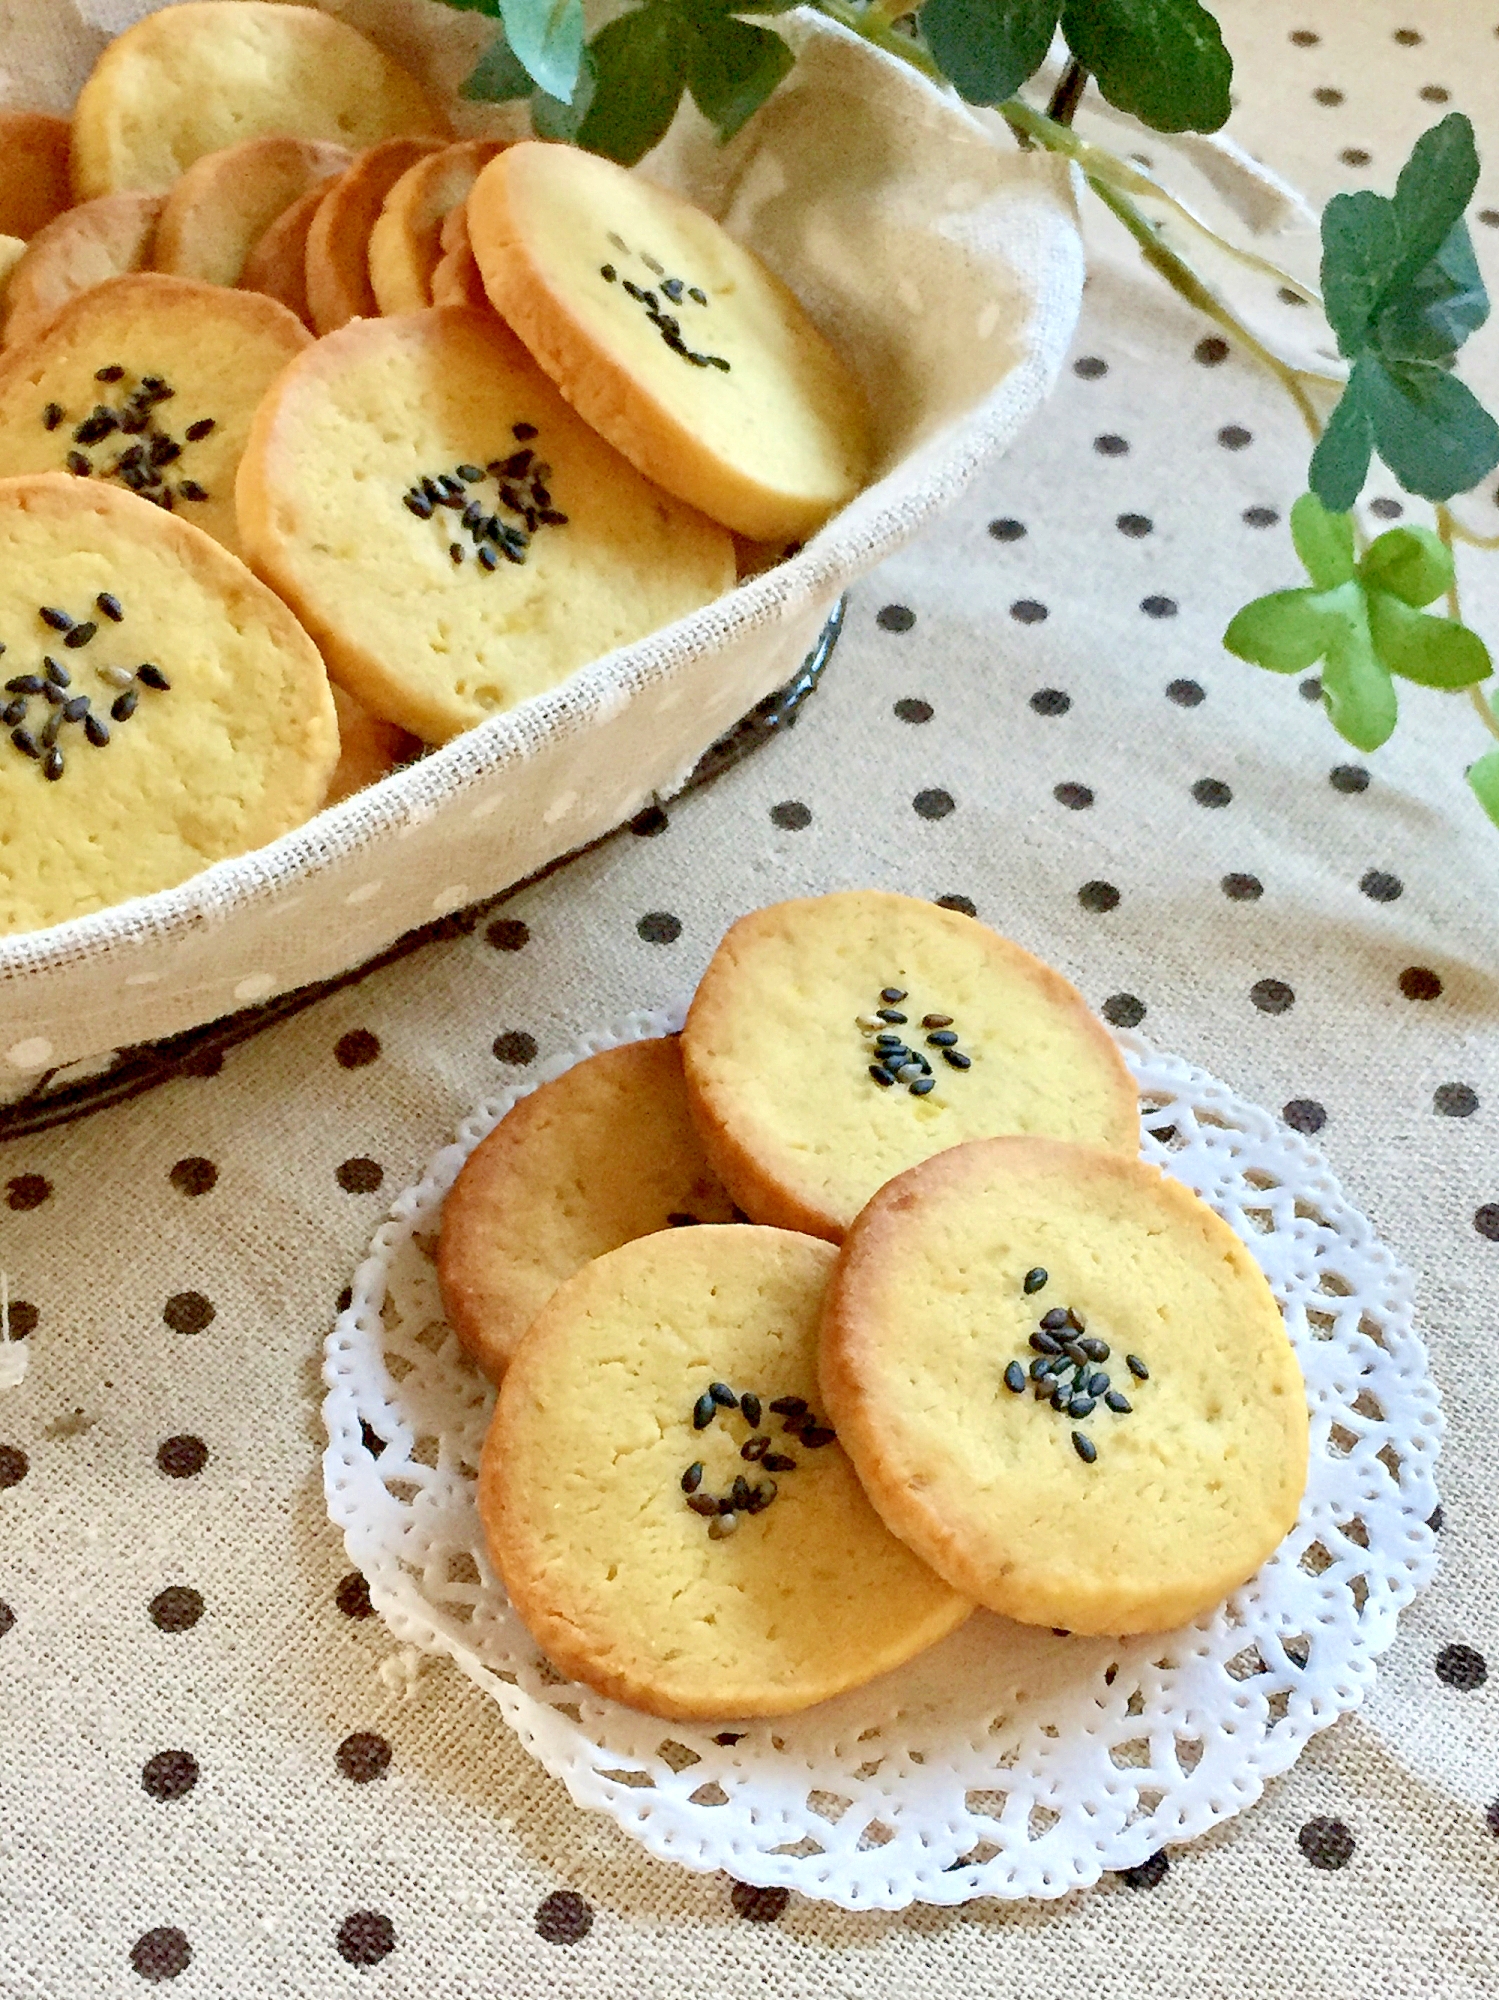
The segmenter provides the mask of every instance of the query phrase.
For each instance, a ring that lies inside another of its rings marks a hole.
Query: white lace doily
[[[1434,1465],[1442,1424],[1422,1345],[1412,1330],[1410,1282],[1310,1146],[1205,1073],[1121,1035],[1146,1113],[1144,1152],[1208,1200],[1249,1244],[1277,1294],[1307,1382],[1312,1440],[1310,1479],[1297,1527],[1263,1570],[1213,1614],[1174,1634],[1120,1641],[1051,1635],[978,1613],[951,1639],[873,1684],[789,1718],[702,1726],[661,1723],[563,1680],[537,1650],[490,1570],[474,1502],[474,1475],[493,1397],[444,1323],[431,1259],[443,1197],[467,1154],[525,1091],[596,1050],[679,1027],[681,1017],[638,1013],[480,1105],[378,1232],[326,1349],[326,1497],[376,1607],[402,1642],[449,1656],[495,1699],[525,1745],[583,1806],[605,1811],[660,1857],[859,1909],[1061,1894],[1197,1836],[1251,1804],[1312,1736],[1363,1700],[1397,1617],[1434,1568]]]

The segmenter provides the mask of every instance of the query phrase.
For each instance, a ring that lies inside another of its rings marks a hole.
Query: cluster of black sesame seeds
[[[43,654],[39,671],[14,674],[3,683],[0,722],[9,732],[10,745],[23,756],[40,763],[45,777],[52,782],[62,778],[67,764],[62,736],[69,729],[81,730],[83,741],[97,749],[110,744],[111,728],[94,710],[91,696],[73,689],[72,670],[52,655]],[[157,665],[146,663],[132,669],[110,664],[96,668],[100,679],[117,691],[108,711],[113,723],[127,723],[137,708],[141,686],[159,692],[170,691],[170,682]],[[61,638],[62,649],[79,652],[97,638],[100,628],[97,617],[77,620],[58,607],[40,606],[37,617],[48,632]],[[117,596],[105,591],[97,596],[93,609],[109,624],[123,623],[124,610]],[[44,705],[41,723],[33,722],[30,704],[39,697]],[[0,655],[8,649],[0,642]]]
[[[680,1484],[690,1510],[708,1520],[709,1537],[718,1541],[737,1531],[741,1514],[760,1514],[777,1498],[778,1488],[774,1475],[795,1471],[799,1461],[776,1443],[769,1431],[760,1429],[766,1410],[781,1418],[782,1444],[793,1441],[807,1450],[818,1450],[835,1441],[836,1432],[817,1418],[804,1398],[792,1395],[778,1397],[765,1406],[753,1391],[737,1393],[724,1382],[712,1382],[694,1404],[692,1420],[695,1431],[705,1431],[722,1411],[738,1410],[752,1434],[740,1445],[740,1457],[766,1476],[752,1480],[737,1473],[727,1493],[716,1495],[702,1489],[705,1464],[695,1460],[682,1474]]]
[[[908,997],[907,990],[891,985],[880,990],[880,1005],[872,1012],[855,1017],[860,1031],[873,1043],[874,1061],[869,1064],[869,1077],[883,1089],[900,1083],[917,1097],[928,1095],[937,1084],[930,1057],[905,1042],[898,1029],[909,1025],[909,1015],[899,1008]],[[961,1072],[971,1068],[971,1057],[957,1046],[959,1041],[951,1016],[935,1012],[924,1015],[919,1026],[926,1031],[926,1047],[936,1051],[951,1069]]]
[[[209,492],[193,478],[168,479],[167,470],[179,462],[186,446],[203,441],[217,429],[216,419],[207,417],[191,422],[180,440],[162,426],[157,413],[161,406],[175,399],[176,390],[160,375],[144,375],[114,403],[100,402],[73,427],[65,467],[73,476],[110,479],[171,512],[179,500],[199,504],[211,498]],[[57,431],[68,422],[68,412],[56,401],[46,404],[41,417],[45,430]],[[125,382],[127,370],[116,362],[96,371],[95,381],[112,387]],[[107,445],[108,452],[92,458],[89,453]]]
[[[1056,1306],[1043,1313],[1028,1343],[1035,1354],[1029,1363],[1013,1359],[1005,1369],[1004,1382],[1010,1392],[1020,1396],[1030,1384],[1036,1402],[1044,1402],[1075,1425],[1090,1418],[1100,1403],[1117,1415],[1131,1415],[1134,1406],[1101,1365],[1111,1359],[1109,1343],[1087,1334],[1083,1321],[1071,1306]],[[1094,1463],[1098,1448],[1086,1433],[1074,1427],[1070,1433],[1074,1450],[1085,1463]],[[1050,1274],[1039,1265],[1026,1273],[1022,1288],[1027,1296],[1033,1295],[1045,1288]],[[1133,1352],[1124,1358],[1131,1377],[1138,1383],[1149,1379],[1149,1367]]]
[[[489,575],[497,571],[502,560],[518,566],[526,562],[532,539],[542,527],[566,527],[569,516],[555,508],[549,484],[553,469],[538,458],[530,442],[539,435],[534,425],[522,421],[511,428],[519,448],[503,459],[490,460],[486,466],[463,462],[451,471],[423,476],[403,493],[403,505],[420,521],[432,521],[444,509],[458,520],[445,523],[453,537],[447,551],[455,567],[463,565],[469,553],[457,535],[467,533],[478,566]],[[489,507],[479,491],[488,479],[496,482],[497,508],[517,517],[520,526]]]
[[[639,260],[658,281],[660,297],[656,289],[638,285],[629,278],[622,278],[614,263],[606,262],[600,268],[600,275],[607,284],[619,283],[623,292],[644,308],[647,318],[656,328],[664,344],[692,366],[730,372],[731,363],[722,356],[695,350],[684,339],[679,317],[662,306],[662,297],[672,306],[681,308],[685,300],[702,309],[709,306],[708,296],[702,289],[678,277],[668,275],[658,260],[642,252]],[[632,254],[620,236],[611,233],[608,240],[623,257]]]

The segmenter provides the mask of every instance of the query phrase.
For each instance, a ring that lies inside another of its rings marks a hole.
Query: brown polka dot
[[[1488,1240],[1499,1242],[1499,1203],[1484,1204],[1474,1212],[1474,1225],[1477,1232]]]
[[[169,1171],[170,1184],[185,1197],[199,1197],[212,1191],[217,1182],[218,1170],[215,1164],[206,1158],[194,1156],[178,1160]]]
[[[486,940],[494,949],[505,952],[517,952],[523,949],[530,940],[530,929],[522,920],[511,918],[498,918],[490,924],[486,932]]]
[[[1418,94],[1421,100],[1431,103],[1445,103],[1450,101],[1451,92],[1446,88],[1439,85],[1428,85],[1421,88]]]
[[[926,723],[931,719],[934,712],[931,703],[919,698],[904,698],[895,702],[893,712],[897,718],[909,724],[917,725]]]
[[[1317,1868],[1330,1871],[1342,1869],[1352,1857],[1356,1844],[1350,1829],[1340,1820],[1318,1816],[1304,1824],[1297,1837],[1299,1847],[1307,1860]]]
[[[191,1946],[185,1934],[178,1927],[164,1926],[149,1930],[136,1940],[129,1954],[130,1963],[135,1972],[149,1982],[158,1983],[174,1979],[186,1969],[192,1957]]]
[[[1220,810],[1232,802],[1232,789],[1225,781],[1204,777],[1192,785],[1192,796],[1200,806]]]
[[[534,1061],[538,1052],[538,1044],[532,1035],[524,1031],[507,1031],[496,1038],[493,1044],[493,1053],[498,1061],[511,1065],[524,1066]]]
[[[1289,1101],[1283,1108],[1282,1117],[1292,1129],[1305,1136],[1311,1136],[1321,1131],[1326,1123],[1327,1115],[1324,1107],[1315,1100],[1302,1098]]]
[[[1268,978],[1257,982],[1250,988],[1250,998],[1255,1007],[1262,1012],[1272,1015],[1281,1015],[1289,1011],[1294,1004],[1295,998],[1294,991],[1290,985],[1280,979]]]
[[[1120,892],[1114,884],[1100,880],[1093,880],[1082,885],[1078,892],[1078,901],[1084,909],[1094,913],[1107,913],[1116,908],[1120,900]]]
[[[655,944],[673,944],[680,936],[682,928],[681,920],[673,913],[654,911],[645,914],[636,922],[637,933],[643,941]]]
[[[196,1476],[206,1465],[209,1455],[208,1448],[202,1439],[190,1434],[179,1434],[166,1439],[159,1445],[156,1456],[158,1467],[168,1478],[181,1479]]]
[[[1256,505],[1245,509],[1241,517],[1246,524],[1254,528],[1266,528],[1276,525],[1280,518],[1278,510],[1266,506]]]
[[[758,1887],[735,1880],[731,1888],[731,1903],[736,1913],[743,1919],[752,1923],[765,1924],[777,1921],[783,1914],[789,1902],[789,1892],[783,1887]]]
[[[903,633],[913,628],[916,621],[914,612],[908,607],[900,604],[888,604],[877,613],[876,622],[881,629],[896,633]]]
[[[771,806],[769,816],[773,824],[782,830],[795,831],[802,830],[811,824],[813,816],[811,810],[802,801],[788,800]]]
[[[42,1175],[28,1173],[10,1178],[6,1184],[6,1204],[12,1211],[25,1212],[38,1208],[48,1200],[53,1191],[52,1183]]]
[[[1060,783],[1053,788],[1053,795],[1057,802],[1072,810],[1082,810],[1093,806],[1095,796],[1091,788],[1080,783],[1068,781]]]
[[[1408,47],[1419,45],[1423,39],[1420,33],[1413,29],[1405,28],[1394,31],[1393,38],[1397,44]]]
[[[1070,696],[1062,690],[1048,688],[1036,691],[1029,699],[1029,705],[1036,714],[1050,717],[1059,716],[1068,712],[1072,704]]]
[[[1338,765],[1329,771],[1329,783],[1336,790],[1346,795],[1357,795],[1368,789],[1372,778],[1366,768],[1352,765]]]
[[[0,1639],[12,1630],[16,1622],[15,1614],[10,1606],[0,1599]]]
[[[1371,160],[1371,154],[1363,148],[1350,147],[1343,150],[1340,155],[1342,163],[1354,168],[1360,168],[1368,166]]]
[[[1386,497],[1376,497],[1370,501],[1370,511],[1380,518],[1387,519],[1398,519],[1404,514],[1404,508],[1402,502]]]
[[[948,894],[937,897],[935,901],[937,906],[973,918],[977,916],[976,906],[968,897],[958,894]]]
[[[367,1619],[374,1614],[367,1581],[361,1572],[349,1572],[338,1584],[335,1594],[336,1607],[347,1617],[357,1620]]]
[[[1488,1677],[1488,1667],[1484,1655],[1466,1644],[1448,1644],[1435,1657],[1434,1669],[1438,1679],[1446,1685],[1461,1691],[1470,1692],[1484,1685]]]
[[[336,1759],[340,1772],[353,1783],[363,1784],[382,1778],[387,1773],[392,1757],[391,1745],[382,1736],[369,1732],[355,1732],[346,1737],[338,1746]]]
[[[1158,1850],[1141,1863],[1119,1871],[1120,1879],[1131,1889],[1153,1889],[1159,1886],[1169,1872],[1169,1859],[1165,1850]]]
[[[1298,47],[1311,47],[1319,44],[1321,38],[1316,32],[1308,30],[1295,30],[1290,33],[1289,40]]]
[[[0,1446],[0,1489],[7,1489],[16,1486],[25,1478],[29,1468],[29,1459],[25,1451],[18,1447],[6,1444]]]
[[[1342,104],[1345,100],[1344,92],[1333,87],[1325,86],[1314,89],[1313,96],[1317,103],[1326,107],[1334,107]]]
[[[1263,885],[1260,879],[1251,874],[1234,872],[1223,876],[1220,885],[1222,891],[1231,901],[1256,901],[1263,895]]]
[[[354,1911],[343,1920],[336,1935],[336,1947],[341,1958],[354,1966],[371,1966],[380,1962],[394,1950],[397,1941],[392,1921],[382,1913],[371,1911]]]
[[[537,1908],[534,1922],[537,1933],[547,1942],[560,1945],[571,1945],[582,1941],[589,1933],[594,1922],[592,1910],[582,1897],[570,1890],[558,1890],[546,1896]]]
[[[1146,1004],[1134,994],[1122,992],[1108,997],[1102,1004],[1101,1011],[1104,1017],[1111,1025],[1124,1029],[1133,1029],[1145,1018],[1147,1011]]]
[[[368,1157],[358,1156],[345,1160],[337,1167],[335,1175],[338,1184],[344,1191],[354,1194],[362,1194],[376,1192],[383,1182],[384,1170],[380,1164]]]
[[[1447,1083],[1438,1087],[1434,1093],[1433,1108],[1436,1113],[1443,1116],[1463,1118],[1470,1116],[1478,1109],[1479,1099],[1472,1087],[1463,1083]]]
[[[643,809],[629,821],[630,831],[637,837],[654,838],[669,828],[669,816],[659,804],[653,804]]]
[[[1108,365],[1102,357],[1094,356],[1084,356],[1073,362],[1073,371],[1076,376],[1085,380],[1094,380],[1102,378],[1108,371]]]
[[[167,1750],[155,1754],[144,1765],[141,1776],[142,1787],[153,1798],[163,1802],[175,1800],[190,1792],[198,1781],[199,1767],[195,1758],[188,1752],[181,1750]]]
[[[1017,541],[1025,537],[1027,531],[1024,524],[1016,519],[1005,517],[989,521],[987,532],[992,538],[1001,542],[1010,542]]]
[[[920,791],[912,800],[913,810],[922,818],[931,821],[943,819],[955,811],[955,802],[950,793],[938,788]]]
[[[1228,450],[1238,451],[1246,448],[1252,441],[1252,433],[1242,425],[1230,424],[1221,427],[1217,434],[1219,445]]]
[[[1093,448],[1100,456],[1115,457],[1127,455],[1129,451],[1128,441],[1118,434],[1103,434],[1096,437],[1093,442]]]
[[[31,1301],[14,1299],[9,1302],[8,1311],[9,1332],[12,1339],[25,1338],[35,1331],[40,1315],[37,1307]]]
[[[1022,599],[1012,603],[1009,608],[1010,616],[1017,622],[1028,625],[1043,622],[1049,617],[1048,606],[1036,600]]]
[[[171,1296],[166,1302],[162,1316],[165,1323],[172,1331],[185,1335],[195,1335],[206,1329],[216,1317],[216,1309],[207,1297],[197,1291],[185,1291]]]
[[[148,1610],[153,1623],[163,1632],[178,1633],[191,1629],[201,1618],[204,1608],[204,1601],[200,1593],[190,1586],[174,1585],[164,1589],[151,1600]]]
[[[1200,365],[1213,366],[1221,365],[1228,357],[1230,351],[1228,342],[1219,336],[1211,335],[1199,340],[1193,351],[1193,357]]]
[[[381,1055],[381,1045],[377,1035],[368,1029],[356,1029],[345,1034],[335,1043],[334,1053],[337,1064],[346,1069],[355,1069],[374,1063]]]
[[[1431,1001],[1440,996],[1443,990],[1443,984],[1438,974],[1430,968],[1419,966],[1412,966],[1404,969],[1399,976],[1399,991],[1410,1001]]]

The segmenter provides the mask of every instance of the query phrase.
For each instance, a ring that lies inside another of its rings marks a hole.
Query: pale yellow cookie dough
[[[351,164],[349,149],[332,143],[271,135],[248,140],[200,158],[179,178],[166,198],[157,227],[152,259],[155,270],[228,287],[239,283],[248,256],[274,221],[314,186],[324,186]]]
[[[841,1254],[824,1324],[820,1378],[829,1413],[885,1523],[955,1586],[995,1611],[1027,1623],[1101,1635],[1168,1630],[1207,1612],[1252,1575],[1295,1523],[1308,1471],[1306,1390],[1275,1299],[1254,1258],[1224,1221],[1182,1185],[1139,1161],[1049,1140],[977,1140],[934,1157],[885,1186],[856,1221]],[[1076,1316],[1051,1337],[1100,1343],[1108,1352],[1082,1357],[1088,1378],[1082,1398],[1057,1411],[1029,1375],[1044,1314]],[[1018,1392],[1004,1380],[1009,1367],[1025,1371]],[[1025,1276],[1044,1271],[1045,1283],[1027,1295]]]
[[[368,275],[380,312],[390,314],[417,311],[436,302],[433,279],[444,250],[442,235],[444,219],[465,201],[480,171],[505,148],[501,141],[461,141],[413,164],[390,189],[368,237]]]
[[[63,475],[0,480],[0,630],[6,723],[0,754],[0,934],[39,929],[183,882],[213,862],[257,848],[295,827],[319,808],[339,753],[332,698],[318,653],[286,608],[233,557],[199,530],[120,489]],[[44,679],[66,696],[67,708],[30,684]],[[143,667],[166,688],[140,679]]]
[[[784,1232],[730,1225],[667,1230],[611,1251],[561,1287],[521,1342],[505,1375],[480,1468],[479,1507],[487,1539],[512,1602],[554,1665],[603,1693],[662,1717],[730,1719],[790,1712],[875,1678],[958,1627],[971,1607],[882,1527],[839,1444],[821,1426],[809,1448],[768,1405],[790,1395],[817,1410],[816,1330],[835,1253],[825,1244]],[[710,1521],[690,1507],[682,1476],[693,1464],[703,1467],[694,1498],[732,1497],[735,1476],[774,1497]],[[714,1381],[761,1397],[758,1428],[738,1406],[696,1429],[693,1408]],[[755,1437],[795,1464],[770,1472],[740,1449]]]
[[[8,286],[4,344],[8,348],[22,345],[40,335],[72,300],[116,277],[149,268],[162,197],[127,193],[90,201],[63,213],[37,233],[13,268]]]
[[[914,898],[873,890],[794,900],[756,911],[733,925],[711,960],[689,1012],[682,1045],[690,1102],[708,1157],[740,1206],[756,1220],[839,1240],[866,1201],[893,1175],[938,1151],[974,1137],[1019,1133],[1053,1135],[1136,1153],[1139,1137],[1136,1091],[1113,1040],[1062,976],[976,920]],[[894,1036],[930,1067],[930,1089],[913,1060],[910,1080],[881,1086],[871,1075],[881,1033]],[[957,1037],[955,1069],[928,1035]],[[881,998],[886,989],[906,996],[893,1004]],[[882,1008],[904,1020],[877,1019]]]
[[[371,285],[369,266],[370,236],[385,199],[397,182],[421,159],[444,148],[441,139],[404,137],[387,140],[365,151],[327,192],[315,215],[306,241],[307,293],[314,326],[320,335],[329,333],[356,317],[374,317],[380,310]]]

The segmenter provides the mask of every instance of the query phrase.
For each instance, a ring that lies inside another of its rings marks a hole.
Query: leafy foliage
[[[1217,131],[1229,117],[1232,64],[1213,16],[1195,0],[1065,0],[1060,23],[1070,51],[1094,76],[1106,101],[1152,128],[1163,132]]]
[[[1488,753],[1470,766],[1467,775],[1468,783],[1491,820],[1499,826],[1499,748]]]
[[[1421,609],[1448,590],[1453,575],[1451,553],[1431,530],[1404,525],[1380,535],[1361,559],[1356,557],[1351,516],[1327,510],[1313,492],[1298,499],[1290,517],[1295,546],[1310,579],[1310,587],[1280,591],[1253,601],[1235,616],[1223,638],[1228,651],[1276,673],[1301,673],[1321,662],[1323,688],[1331,720],[1346,739],[1364,751],[1376,750],[1391,734],[1398,715],[1392,675],[1444,690],[1463,688],[1487,679],[1493,667],[1483,640],[1456,620],[1428,615]]]
[[[1467,117],[1454,112],[1419,138],[1390,198],[1367,191],[1335,196],[1322,217],[1324,305],[1341,353],[1353,364],[1347,386],[1314,453],[1309,477],[1312,488],[1327,508],[1346,511],[1355,502],[1376,451],[1407,490],[1437,502],[1469,490],[1499,464],[1499,426],[1451,370],[1459,347],[1488,317],[1489,304],[1463,216],[1480,171],[1472,126]]]

